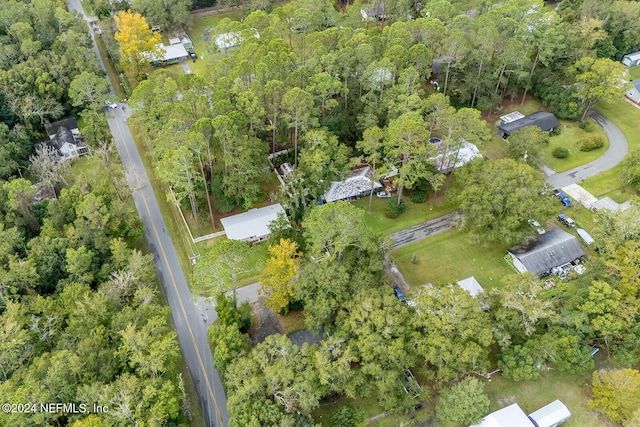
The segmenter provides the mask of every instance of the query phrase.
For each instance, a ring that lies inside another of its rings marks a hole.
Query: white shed
[[[269,224],[273,221],[277,219],[279,212],[286,215],[284,210],[280,204],[273,205],[252,209],[244,213],[220,219],[228,239],[252,242],[266,240],[270,235]]]
[[[459,281],[456,283],[463,289],[467,291],[474,297],[475,297],[480,293],[484,291],[482,287],[476,279],[473,276]]]
[[[636,66],[640,64],[640,52],[635,52],[623,56],[621,63],[625,65],[625,66],[629,67]]]
[[[536,427],[533,423],[516,402],[510,405],[488,415],[478,424],[470,427]]]
[[[571,414],[567,407],[559,400],[555,400],[542,408],[530,414],[529,418],[533,420],[537,427],[556,427],[568,420],[570,418]]]

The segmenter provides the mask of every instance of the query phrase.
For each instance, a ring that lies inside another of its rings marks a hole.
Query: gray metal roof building
[[[559,400],[555,400],[542,408],[530,414],[528,418],[532,419],[537,427],[556,427],[569,419],[571,415],[571,413],[565,405]]]
[[[554,228],[541,235],[530,243],[516,246],[508,249],[508,253],[511,257],[515,267],[521,272],[531,272],[539,275],[548,273],[555,267],[561,266],[572,262],[586,254],[576,237],[558,228]]]
[[[504,138],[508,137],[511,133],[529,126],[537,126],[543,131],[549,132],[560,126],[560,122],[558,120],[552,113],[546,112],[537,112],[512,122],[504,123],[498,126],[499,134]]]
[[[280,203],[260,208],[256,208],[240,214],[220,219],[228,239],[251,242],[264,240],[268,238],[271,232],[269,229],[269,224],[276,219],[280,212],[286,215]]]

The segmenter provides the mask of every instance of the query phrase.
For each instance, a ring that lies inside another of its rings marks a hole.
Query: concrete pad
[[[572,184],[560,189],[567,195],[581,204],[588,209],[590,208],[593,203],[597,202],[598,199],[586,190],[577,184]]]

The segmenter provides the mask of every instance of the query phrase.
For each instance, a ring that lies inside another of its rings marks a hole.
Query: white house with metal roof
[[[353,200],[370,194],[373,182],[373,191],[383,186],[378,181],[374,180],[372,169],[368,165],[351,171],[348,176],[344,181],[332,182],[331,186],[324,195],[323,198],[326,202],[331,202],[341,200]]]
[[[250,242],[262,241],[268,239],[271,233],[269,229],[269,224],[277,219],[279,213],[286,215],[280,203],[260,208],[255,208],[243,213],[224,218],[220,220],[226,234],[229,239]]]

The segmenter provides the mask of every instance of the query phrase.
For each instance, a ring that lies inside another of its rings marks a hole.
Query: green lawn
[[[393,259],[409,284],[413,287],[417,287],[429,283],[436,285],[450,283],[469,277],[474,276],[484,288],[502,287],[501,278],[508,274],[512,274],[516,272],[503,258],[506,253],[506,248],[493,246],[487,248],[469,243],[467,235],[460,230],[454,229],[419,241],[398,249],[393,254]],[[414,253],[417,258],[417,263],[411,263]]]
[[[629,79],[631,80],[640,79],[640,66],[634,66],[636,67],[631,67],[627,68],[627,69],[629,73]]]
[[[602,128],[594,123],[589,119],[591,125],[588,132],[580,128],[577,123],[562,120],[561,135],[551,136],[548,145],[543,151],[543,162],[548,166],[557,172],[563,172],[590,162],[596,160],[605,153],[609,146],[609,142]],[[601,137],[604,143],[604,147],[588,152],[582,152],[578,150],[577,143],[582,139],[592,137]],[[569,150],[569,157],[562,159],[557,159],[552,154],[553,150],[558,147],[563,147]]]
[[[571,375],[555,371],[543,372],[538,380],[515,382],[496,374],[490,383],[486,383],[485,389],[491,400],[490,410],[495,411],[516,401],[526,413],[530,413],[557,399],[563,402],[572,414],[571,418],[562,427],[586,427],[607,426],[611,425],[596,413],[588,410],[587,403],[590,396],[592,371],[587,371],[581,374]],[[596,358],[596,368],[604,357],[600,352]]]
[[[385,216],[385,211],[389,203],[389,199],[380,199],[374,196],[373,199],[371,214],[367,213],[368,209],[369,198],[366,197],[356,201],[352,204],[365,210],[365,223],[373,229],[379,236],[385,236],[412,226],[446,214],[456,209],[441,191],[435,199],[432,193],[426,203],[419,204],[413,203],[406,197],[402,197],[405,201],[406,207],[405,212],[395,219],[390,219]]]
[[[624,134],[627,139],[629,147],[629,153],[640,149],[640,134],[637,129],[640,129],[640,109],[621,99],[619,101],[608,103],[602,103],[598,105],[599,111],[618,126]],[[633,188],[622,186],[619,179],[621,167],[617,165],[615,168],[591,178],[584,180],[581,185],[597,197],[601,197],[608,196],[617,201],[621,202],[629,199],[634,193]],[[640,71],[640,67],[636,67]]]
[[[507,144],[505,140],[497,135],[493,135],[493,138],[488,142],[479,147],[480,152],[490,159],[495,160],[509,157],[507,148]]]

